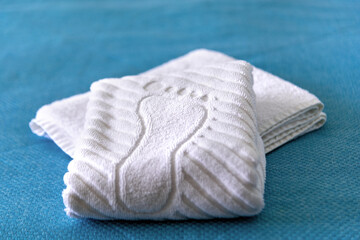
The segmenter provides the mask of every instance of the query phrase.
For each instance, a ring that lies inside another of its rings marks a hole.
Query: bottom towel
[[[55,102],[40,109],[30,126],[34,133],[50,138],[74,159],[69,163],[69,171],[64,178],[67,187],[63,194],[67,214],[71,216],[101,219],[175,219],[250,216],[259,213],[264,205],[263,195],[265,176],[265,154],[292,139],[322,126],[326,120],[326,115],[322,113],[323,105],[315,96],[277,77],[220,53],[207,50],[197,50],[138,76],[102,80],[92,85],[91,92]]]

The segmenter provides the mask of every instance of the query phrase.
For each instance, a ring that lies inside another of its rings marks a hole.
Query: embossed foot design
[[[74,159],[69,165],[69,171],[64,178],[67,187],[64,191],[63,196],[68,215],[75,217],[87,217],[101,219],[179,219],[247,216],[257,214],[263,207],[263,197],[265,170],[265,158],[262,142],[257,131],[252,83],[251,66],[243,61],[236,61],[219,66],[149,77],[139,76],[116,79],[106,79],[93,84],[86,118],[85,129],[78,146]]]

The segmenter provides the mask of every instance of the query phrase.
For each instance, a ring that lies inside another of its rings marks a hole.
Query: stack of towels
[[[67,215],[78,218],[109,219],[150,219],[154,220],[173,219],[205,219],[219,217],[227,218],[257,215],[264,208],[265,154],[299,136],[321,127],[326,121],[323,105],[314,95],[282,79],[255,67],[244,61],[237,60],[218,52],[202,49],[196,50],[137,76],[128,76],[117,79],[103,79],[92,84],[90,92],[78,95],[43,106],[30,123],[30,127],[35,134],[52,139],[63,151],[73,158],[64,177],[66,188],[62,193]]]

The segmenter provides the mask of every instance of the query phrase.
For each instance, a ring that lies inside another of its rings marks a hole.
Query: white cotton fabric
[[[254,67],[253,71],[254,85],[254,89],[256,96],[257,107],[256,111],[260,136],[263,138],[266,154],[291,140],[306,133],[317,129],[324,125],[326,118],[326,114],[322,112],[324,106],[317,97],[307,91],[296,86],[276,76]],[[74,156],[75,144],[83,129],[84,122],[89,93],[81,94],[46,105],[39,109],[35,118],[30,123],[30,127],[35,134],[51,138],[65,153],[72,157]],[[234,59],[224,54],[214,51],[203,49],[199,49],[191,52],[183,56],[168,62],[144,73],[142,75],[159,74],[193,68],[210,64],[216,64],[234,60]]]
[[[228,218],[240,216],[251,216],[260,212],[264,206],[265,156],[263,144],[257,129],[251,65],[241,60],[217,65],[160,75],[125,77],[119,80],[107,79],[92,84],[83,131],[76,147],[74,158],[70,163],[64,178],[67,188],[62,192],[67,214],[73,217],[103,219],[150,219],[154,220],[171,219],[205,219],[219,217]]]
[[[50,138],[65,152],[73,158],[64,177],[66,188],[63,193],[66,213],[72,217],[102,219],[149,219],[153,220],[172,219],[205,219],[219,217],[227,218],[256,215],[264,208],[265,154],[301,135],[321,127],[326,122],[326,115],[322,112],[323,104],[311,93],[243,61],[238,61],[219,52],[201,49],[190,53],[137,76],[130,76],[117,79],[103,79],[92,84],[90,92],[78,95],[43,106],[30,123],[30,127],[35,134]]]

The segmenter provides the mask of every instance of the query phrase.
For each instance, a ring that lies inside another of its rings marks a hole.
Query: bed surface
[[[360,13],[360,1],[317,1],[309,0],[294,2],[256,0],[238,1],[234,0],[218,1],[189,0],[179,1],[92,1],[88,0],[32,1],[0,1],[0,234],[0,238],[31,239],[37,238],[92,239],[100,238],[135,239],[197,239],[201,237],[208,239],[239,238],[252,239],[317,238],[360,239]],[[65,216],[61,193],[64,188],[63,176],[71,159],[49,140],[38,137],[31,133],[28,123],[42,105],[88,90],[92,81],[107,77],[117,77],[139,73],[197,48],[206,48],[220,51],[240,59],[244,59],[313,93],[324,102],[328,120],[323,128],[293,141],[267,155],[267,173],[265,195],[266,208],[257,217],[226,220],[222,219],[202,221],[162,222],[144,222],[76,220]]]

